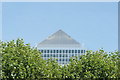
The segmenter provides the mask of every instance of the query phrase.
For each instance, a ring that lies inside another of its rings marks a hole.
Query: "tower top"
[[[75,40],[73,39],[66,33],[60,29],[61,30],[59,30],[50,36],[46,39],[41,42],[37,45],[37,48],[82,48],[81,44]]]

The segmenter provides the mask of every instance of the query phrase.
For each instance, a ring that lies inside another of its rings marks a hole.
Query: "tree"
[[[50,59],[47,60],[46,64],[45,75],[46,77],[44,78],[61,78],[61,67],[55,59],[50,58]]]
[[[24,43],[23,39],[17,39],[15,42],[14,40],[7,42],[1,42],[2,44],[2,75],[3,79],[36,79],[40,78],[44,76],[44,72],[45,64],[43,63],[47,62],[41,58],[40,55],[41,54],[37,49],[33,48],[31,48],[29,44],[24,44]]]
[[[56,60],[51,59],[45,60],[41,57],[41,52],[39,51],[35,48],[31,48],[30,44],[25,44],[23,40],[24,39],[16,39],[18,40],[13,40],[8,42],[4,42],[0,41],[1,47],[2,52],[0,52],[2,54],[2,58],[0,58],[1,61],[2,59],[2,75],[3,79],[13,80],[22,79],[28,80],[44,78],[67,78],[71,79],[80,78],[80,79],[89,78],[93,79],[96,78],[120,78],[120,56],[118,51],[108,53],[101,49],[102,50],[94,51],[96,52],[89,50],[90,51],[86,51],[85,55],[82,55],[78,57],[72,57],[70,60],[69,64],[62,66],[57,63]]]
[[[118,78],[118,72],[117,74],[118,68],[118,66],[116,62],[118,61],[118,59],[117,54],[115,54],[116,52],[110,56],[109,56],[108,52],[107,54],[104,50],[100,50],[95,52],[91,51],[88,51],[87,50],[86,55],[84,55],[80,56],[80,60],[79,61],[76,57],[76,59],[72,59],[69,65],[68,64],[68,68],[71,68],[69,69],[73,78],[76,78],[76,76],[79,78]],[[113,57],[114,55],[114,59]]]

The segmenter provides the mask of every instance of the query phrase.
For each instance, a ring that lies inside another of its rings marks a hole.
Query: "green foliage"
[[[82,79],[87,78],[93,79],[100,78],[106,78],[104,79],[109,78],[107,79],[114,78],[120,78],[120,68],[119,70],[120,64],[119,65],[120,60],[120,56],[118,54],[120,53],[116,52],[113,52],[108,54],[108,53],[103,50],[100,50],[95,52],[91,51],[87,51],[85,55],[80,56],[80,58],[79,60],[76,56],[76,58],[72,58],[70,62],[70,65],[69,63],[66,67],[65,65],[66,68],[62,70],[67,70],[64,73],[63,78],[78,78]]]
[[[2,52],[2,70],[3,74],[2,75],[3,79],[36,79],[44,76],[43,70],[42,69],[44,65],[45,62],[40,56],[41,53],[36,49],[32,48],[31,49],[29,44],[24,44],[24,41],[21,39],[17,39],[16,41],[12,40],[12,41],[4,43],[6,42],[3,42],[2,45],[2,49],[3,47]]]
[[[57,63],[56,61],[51,59],[47,60],[43,60],[41,56],[41,52],[40,52],[35,48],[31,48],[29,44],[25,44],[23,40],[24,39],[18,39],[15,41],[13,40],[8,42],[4,42],[0,41],[1,51],[3,52],[0,52],[2,56],[0,59],[1,61],[2,59],[2,77],[4,80],[8,79],[9,80],[23,79],[27,80],[45,78],[67,78],[71,79],[80,78],[80,79],[89,78],[93,79],[96,78],[120,78],[120,56],[118,51],[108,53],[103,50],[95,51],[88,51],[84,54],[86,55],[82,55],[79,57],[75,57],[71,58],[70,63],[67,65],[62,66]]]
[[[48,59],[46,63],[45,75],[46,77],[44,78],[61,78],[61,67],[55,60],[49,59]]]

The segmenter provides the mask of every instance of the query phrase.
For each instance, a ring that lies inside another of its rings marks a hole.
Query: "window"
[[[46,53],[46,50],[44,50],[44,53]]]
[[[49,54],[47,54],[47,57],[49,57]]]
[[[74,53],[74,50],[72,50],[72,53]]]
[[[77,53],[74,55],[77,56]]]
[[[60,54],[62,52],[60,49]]]
[[[65,54],[62,54],[62,57],[65,57]]]
[[[80,53],[80,50],[78,50],[78,53]]]
[[[67,53],[66,56],[67,57],[68,57]]]
[[[74,56],[74,54],[71,55]]]
[[[46,54],[44,54],[44,57],[46,57]]]
[[[61,53],[59,56],[62,57]]]
[[[52,54],[50,54],[50,57],[52,57]]]
[[[41,53],[43,53],[43,50],[40,50]]]
[[[52,53],[52,50],[50,50],[50,53]]]
[[[55,54],[53,54],[53,57],[55,57]]]
[[[73,56],[71,55],[73,54],[69,54],[69,57]]]
[[[43,57],[43,54],[41,54],[41,57]]]
[[[65,51],[66,50],[63,50],[63,54]]]
[[[77,53],[77,50],[75,50],[75,53]]]
[[[71,50],[69,50],[69,53],[71,53]]]
[[[53,53],[55,53],[55,50],[53,50]]]
[[[83,53],[83,50],[81,50],[81,53]]]
[[[57,52],[58,54],[58,49]]]
[[[61,59],[58,60],[61,61]]]
[[[47,50],[47,53],[49,53],[49,50]]]
[[[56,57],[58,57],[58,54],[56,54]]]

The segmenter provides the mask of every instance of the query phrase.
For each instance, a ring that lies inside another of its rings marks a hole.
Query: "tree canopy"
[[[5,79],[15,80],[18,79],[24,79],[28,80],[31,79],[50,78],[72,78],[70,79],[78,78],[82,79],[87,78],[92,78],[90,79],[99,78],[120,78],[120,68],[119,70],[120,64],[119,65],[120,60],[120,56],[118,51],[112,52],[108,54],[108,53],[101,49],[102,50],[94,51],[86,51],[85,55],[81,55],[80,57],[72,57],[69,64],[67,65],[62,66],[58,64],[56,60],[48,59],[50,60],[44,60],[41,56],[41,52],[35,48],[33,48],[29,45],[31,44],[25,44],[23,39],[16,39],[18,40],[13,40],[8,42],[4,42],[0,41],[1,47],[2,52],[1,53],[2,57],[0,59],[2,59],[2,78]]]

